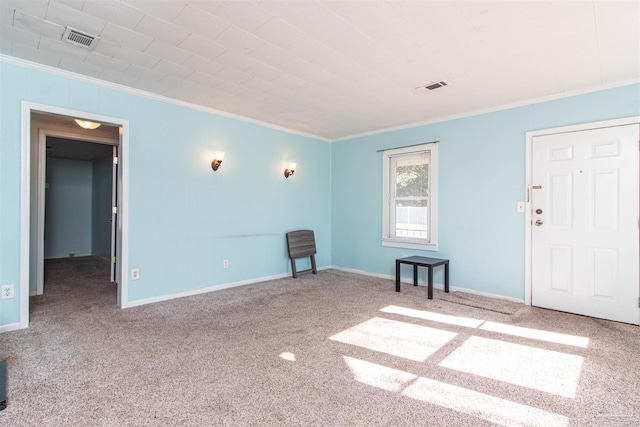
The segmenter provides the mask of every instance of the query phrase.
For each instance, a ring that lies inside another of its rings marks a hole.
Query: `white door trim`
[[[532,301],[532,231],[531,223],[532,219],[531,212],[531,194],[533,162],[533,138],[537,136],[548,135],[563,133],[580,131],[634,124],[640,124],[640,116],[634,116],[626,118],[581,124],[526,132],[526,179],[525,196],[526,204],[524,224],[525,234],[525,305],[531,305]]]
[[[29,274],[30,231],[31,159],[31,112],[41,112],[73,117],[81,117],[93,121],[112,124],[121,127],[119,180],[120,184],[120,211],[118,229],[118,252],[121,258],[121,272],[128,271],[128,220],[129,170],[128,166],[129,124],[128,120],[47,105],[23,101],[22,105],[21,128],[21,168],[20,191],[20,318],[18,329],[28,328],[29,322]],[[118,279],[118,306],[122,308],[128,306],[128,276],[122,273]]]

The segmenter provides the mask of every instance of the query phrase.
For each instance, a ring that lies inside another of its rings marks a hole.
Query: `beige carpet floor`
[[[640,426],[640,327],[529,307],[524,305],[466,294],[435,292],[433,301],[426,298],[426,288],[406,285],[396,294],[393,281],[331,270],[260,283],[123,310],[116,308],[116,287],[107,280],[108,263],[92,258],[47,261],[45,295],[31,298],[31,321],[29,329],[0,334],[0,357],[8,362],[8,408],[0,413],[1,426],[520,426]]]

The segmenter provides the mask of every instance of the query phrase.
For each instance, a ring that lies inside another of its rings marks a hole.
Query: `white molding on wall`
[[[29,296],[30,290],[29,282],[30,268],[29,264],[30,250],[30,232],[31,182],[31,139],[30,135],[31,131],[31,106],[27,103],[23,101],[21,107],[21,147],[20,154],[21,158],[20,185],[20,246],[19,255],[20,259],[19,272],[19,293],[20,297],[19,312],[19,329],[27,328],[29,324]]]
[[[291,272],[262,277],[235,282],[230,282],[192,290],[137,300],[129,301],[127,305],[121,308],[130,308],[179,298],[193,296],[226,289],[252,284],[290,277]],[[497,299],[518,303],[524,303],[523,299],[516,298],[464,288],[454,286],[450,286],[450,291],[456,291]],[[318,267],[318,271],[333,269],[350,273],[391,280],[395,281],[395,276],[376,273],[355,269],[330,265],[331,266]],[[444,284],[435,282],[434,289],[444,290]],[[411,278],[404,278],[401,283],[413,284]],[[419,286],[426,286],[425,282],[419,280]]]
[[[44,258],[45,260],[50,259],[66,259],[84,257],[88,257],[93,256],[93,253],[89,252],[85,253],[74,253],[74,257],[70,257],[69,254],[48,256]]]
[[[31,205],[30,197],[31,189],[31,112],[35,111],[73,117],[83,117],[89,120],[112,124],[121,127],[122,133],[120,144],[120,151],[121,165],[119,169],[121,190],[119,221],[122,227],[122,232],[118,234],[121,275],[118,281],[118,303],[121,308],[127,304],[128,294],[128,277],[126,273],[128,269],[128,220],[129,168],[128,164],[129,142],[129,124],[128,120],[49,105],[36,103],[23,100],[21,106],[21,169],[20,192],[20,285],[20,320],[18,329],[23,329],[29,327],[29,274],[30,220],[29,222]]]
[[[307,133],[286,128],[281,126],[231,113],[220,110],[175,99],[111,82],[79,74],[49,66],[32,62],[4,54],[0,54],[0,62],[5,62],[52,74],[85,82],[143,97],[200,111],[205,112],[232,119],[261,126],[267,128],[331,143],[331,139]]]
[[[130,308],[155,303],[180,298],[198,295],[226,289],[228,289],[273,280],[285,278],[291,276],[290,272],[239,281],[220,284],[202,288],[181,292],[137,300],[129,301],[125,307],[123,304],[122,308]],[[318,271],[330,269],[329,266],[316,268]]]
[[[168,103],[233,119],[300,136],[316,139],[330,143],[370,136],[401,130],[438,123],[526,106],[544,102],[562,99],[589,93],[640,83],[640,78],[631,79],[613,83],[594,86],[584,89],[571,91],[493,107],[466,112],[399,126],[384,128],[358,134],[349,135],[333,139],[290,129],[280,126],[216,109],[178,100],[160,95],[118,84],[45,65],[32,62],[0,53],[0,62],[5,62],[57,75],[82,81]]]
[[[479,291],[467,288],[457,287],[450,284],[450,292],[454,291],[461,292],[497,299],[518,303],[525,303],[523,299]],[[374,273],[362,270],[355,269],[337,266],[331,266],[329,268],[341,271],[369,276],[379,278],[393,280],[395,284],[395,275],[387,275],[378,273]],[[444,283],[439,283],[434,281],[434,289],[436,289],[444,291]],[[401,278],[401,282],[413,285],[413,278]],[[419,280],[419,286],[427,286],[427,283]]]
[[[26,327],[21,325],[23,324],[21,323],[14,323],[12,324],[0,325],[0,333],[10,332],[13,331],[23,329]]]
[[[581,90],[569,91],[564,93],[551,95],[502,105],[488,108],[475,110],[463,113],[446,116],[430,120],[371,131],[333,139],[331,142],[337,142],[381,134],[423,126],[454,120],[502,111],[536,104],[551,101],[563,99],[614,88],[640,83],[640,78],[627,80],[614,83],[595,86]]]

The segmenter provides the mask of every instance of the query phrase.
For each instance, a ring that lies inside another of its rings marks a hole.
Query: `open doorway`
[[[23,102],[23,119],[22,156],[23,172],[21,181],[22,205],[22,218],[30,218],[21,228],[20,327],[29,327],[29,296],[44,293],[45,259],[75,258],[84,255],[102,259],[109,280],[116,282],[117,292],[116,302],[119,307],[127,307],[126,288],[128,284],[124,275],[126,260],[126,243],[128,239],[126,208],[127,196],[127,169],[122,167],[126,158],[128,137],[128,121],[120,119],[37,104]],[[92,129],[81,128],[75,119],[94,121],[99,127]]]
[[[74,118],[31,111],[32,148],[32,162],[37,166],[32,174],[31,234],[32,250],[29,289],[30,296],[43,294],[47,275],[45,270],[46,260],[88,257],[96,257],[106,261],[106,270],[110,281],[115,282],[117,205],[117,153],[119,144],[120,126],[96,123],[89,128],[82,127]]]
[[[99,279],[115,282],[115,263],[117,259],[115,240],[115,214],[113,208],[117,206],[117,173],[114,161],[117,157],[117,145],[83,139],[82,140],[46,135],[45,140],[44,231],[43,229],[44,274],[37,277],[35,289],[30,288],[30,295],[42,295],[48,282],[49,276],[48,265],[68,265],[72,258],[79,262],[81,258],[86,262],[72,264],[78,267],[89,264],[94,276]],[[113,304],[117,300],[114,293]]]

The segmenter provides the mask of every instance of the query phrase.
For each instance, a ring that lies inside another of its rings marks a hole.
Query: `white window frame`
[[[383,181],[382,206],[383,210],[382,239],[382,246],[433,251],[438,251],[437,237],[438,233],[437,221],[438,205],[438,146],[437,141],[423,144],[400,148],[385,150],[383,152]],[[392,218],[391,205],[391,173],[395,174],[395,170],[392,166],[392,158],[405,155],[419,154],[426,152],[430,152],[429,169],[429,182],[430,186],[429,191],[429,239],[391,237],[391,231],[392,227],[390,222]]]

